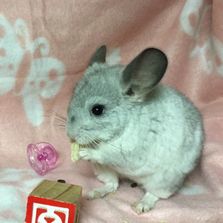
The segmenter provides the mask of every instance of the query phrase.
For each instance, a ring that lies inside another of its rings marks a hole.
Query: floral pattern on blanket
[[[35,175],[32,170],[26,170],[22,169],[18,170],[10,168],[5,168],[7,169],[1,169],[0,172],[0,195],[1,199],[0,206],[0,222],[9,223],[13,222],[14,223],[20,223],[24,221],[24,213],[26,208],[26,204],[24,201],[24,193],[26,197],[27,191],[31,191],[40,181],[40,178]]]
[[[7,223],[20,223],[24,221],[27,196],[42,178],[36,175],[27,162],[26,151],[27,144],[43,141],[51,142],[59,152],[59,162],[57,168],[52,171],[44,177],[51,180],[64,179],[70,183],[82,185],[84,194],[90,189],[101,185],[93,174],[91,165],[87,162],[81,161],[74,164],[70,161],[70,147],[63,124],[63,129],[58,129],[54,112],[58,112],[62,116],[66,117],[66,110],[74,85],[81,76],[89,61],[89,57],[96,48],[103,44],[107,44],[109,52],[106,62],[112,65],[119,63],[126,64],[140,52],[147,47],[157,47],[161,49],[168,55],[169,66],[162,82],[172,85],[187,95],[200,110],[203,116],[206,136],[202,158],[199,166],[188,178],[184,186],[177,194],[166,200],[160,200],[154,209],[147,213],[140,216],[136,215],[131,209],[131,204],[140,199],[143,194],[139,187],[131,188],[130,182],[122,182],[118,191],[102,199],[92,201],[82,200],[80,223],[185,223],[192,222],[201,223],[206,222],[210,223],[223,222],[223,133],[223,24],[223,0],[184,0],[180,1],[170,0],[144,1],[146,0],[131,1],[127,0],[119,1],[53,0],[54,4],[50,1],[35,1],[1,0],[0,19],[0,150],[0,222]]]
[[[187,0],[181,14],[180,19],[180,23],[182,28],[185,33],[194,39],[194,45],[190,55],[192,58],[196,57],[200,57],[200,62],[204,72],[206,72],[209,74],[213,73],[213,71],[217,71],[217,73],[223,76],[223,44],[214,34],[211,28],[212,18],[212,5],[211,1],[203,0]]]
[[[44,112],[41,99],[49,99],[55,96],[59,91],[63,83],[65,75],[65,68],[63,63],[57,59],[49,56],[50,48],[49,42],[43,37],[39,37],[32,41],[31,42],[29,31],[24,20],[20,19],[16,20],[14,25],[10,24],[6,17],[0,14],[0,96],[7,93],[12,90],[13,90],[15,97],[17,96],[22,97],[22,100],[25,112],[29,122],[34,126],[38,126],[43,122],[44,116]],[[20,76],[18,74],[21,64],[25,62],[28,63],[27,68]],[[22,84],[17,81],[22,78],[24,79],[24,83],[20,86]],[[39,51],[39,56],[35,58],[36,51]],[[29,55],[29,59],[27,60],[27,55]]]

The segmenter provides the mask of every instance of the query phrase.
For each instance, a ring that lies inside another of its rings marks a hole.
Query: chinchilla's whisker
[[[59,124],[55,123],[55,126],[58,127],[65,129],[66,127],[67,126],[63,124]]]
[[[66,123],[67,125],[66,120],[66,118],[58,114],[56,114],[55,117],[54,121],[54,125],[58,128],[64,130],[66,129]]]
[[[58,126],[66,127],[66,125],[64,124],[54,123]]]
[[[55,117],[62,120],[67,121],[67,118],[57,113],[55,113]]]
[[[86,135],[86,138],[88,138],[94,146],[98,146],[100,143],[101,142],[103,141],[95,139],[94,139],[88,135]],[[111,146],[119,151],[121,150],[121,148],[114,145],[108,142],[104,142],[107,144]]]
[[[93,145],[98,146],[99,144],[99,142],[95,140],[92,141]]]
[[[108,142],[104,142],[107,144],[111,146],[119,151],[121,150],[121,148],[114,145]]]
[[[55,123],[65,124],[64,125],[66,124],[66,121],[59,119],[55,118]]]
[[[63,120],[55,118],[55,121],[53,123],[54,126],[64,129],[66,128],[66,122]]]
[[[55,120],[62,123],[66,123],[67,122],[67,118],[57,113],[55,115]]]
[[[66,126],[60,125],[56,125],[55,124],[56,128],[64,130],[66,129]]]
[[[95,144],[94,139],[93,138],[86,134],[85,136],[94,146]]]
[[[85,136],[94,146],[98,146],[100,143],[101,142],[103,141],[101,140],[95,139],[90,136],[87,134]],[[119,151],[122,149],[106,141],[105,143],[111,146]]]
[[[86,138],[88,138],[90,142],[91,142],[93,146],[97,147],[99,145],[98,140],[93,139],[93,138],[88,135],[86,135]]]
[[[58,119],[62,120],[66,120],[66,118],[56,115],[55,114],[55,118]]]
[[[49,112],[48,110],[48,112],[44,114],[44,117],[48,119],[52,119],[54,126],[55,125],[57,128],[58,126],[61,127],[65,128],[66,126],[67,119],[61,115],[52,111]],[[53,119],[51,118],[55,118]]]
[[[55,116],[55,120],[60,121],[64,123],[66,123],[66,120],[56,117]]]

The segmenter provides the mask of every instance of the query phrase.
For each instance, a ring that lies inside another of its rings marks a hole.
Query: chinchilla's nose
[[[74,136],[69,130],[68,128],[66,132],[66,133],[71,142],[74,141],[75,141],[75,137]]]
[[[70,137],[70,142],[73,143],[77,142],[76,141],[75,139],[71,138]]]
[[[70,143],[75,143],[76,141],[75,137],[73,136],[68,136],[70,141]]]
[[[71,143],[76,142],[77,142],[77,139],[80,138],[81,133],[79,132],[81,131],[75,130],[77,131],[70,130],[70,132],[68,128],[67,133],[67,135],[70,140]]]

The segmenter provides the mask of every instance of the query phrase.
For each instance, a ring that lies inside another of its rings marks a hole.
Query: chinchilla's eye
[[[73,123],[75,121],[75,117],[73,116],[71,116],[70,121]]]
[[[133,88],[129,88],[126,93],[128,96],[133,96],[134,94],[133,90],[131,89]]]
[[[91,110],[91,113],[95,116],[99,116],[103,114],[104,112],[105,106],[100,104],[97,104],[93,105],[93,106]]]

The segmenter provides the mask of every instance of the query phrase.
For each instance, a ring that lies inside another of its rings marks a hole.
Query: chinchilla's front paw
[[[143,214],[141,213],[147,212],[152,209],[155,205],[159,198],[152,194],[148,192],[147,192],[143,198],[143,199],[138,202],[137,202],[132,205],[132,209],[138,214]]]
[[[91,191],[90,191],[86,194],[86,198],[89,200],[95,199],[102,198],[107,194],[107,192],[102,190],[99,188],[100,189],[95,189]]]
[[[99,188],[96,188],[92,190],[87,193],[86,198],[89,200],[95,199],[102,198],[111,193],[115,192],[117,190],[118,184],[115,182],[110,182],[110,184],[105,185]]]
[[[79,158],[83,160],[94,161],[92,162],[102,163],[102,161],[99,151],[95,150],[96,149],[85,148],[81,148],[79,151]]]
[[[135,203],[131,206],[134,212],[138,213],[136,214],[141,214],[147,212],[154,207],[154,204],[152,204],[147,202],[139,201],[141,202],[137,202]]]
[[[79,151],[79,155],[80,159],[85,160],[91,160],[92,158],[92,154],[90,149],[80,149]]]

